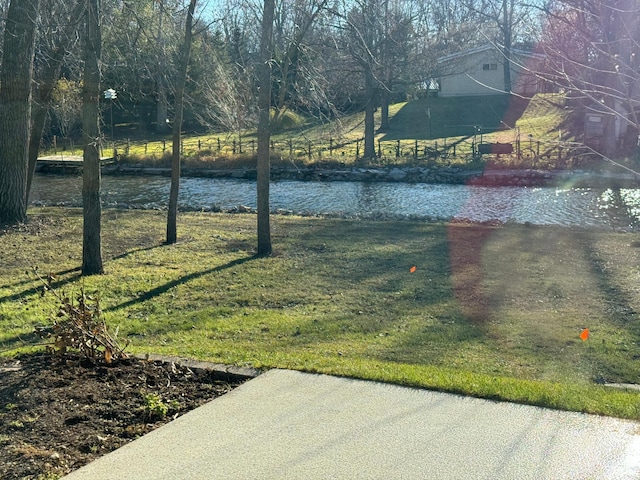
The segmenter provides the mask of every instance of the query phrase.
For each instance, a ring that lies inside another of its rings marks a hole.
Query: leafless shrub
[[[43,284],[43,295],[49,292],[54,296],[59,303],[58,311],[50,326],[36,328],[36,333],[47,341],[45,345],[51,350],[62,355],[70,350],[78,352],[81,356],[94,362],[102,360],[108,364],[128,357],[123,348],[117,341],[117,331],[112,335],[109,331],[101,312],[98,297],[87,295],[83,286],[76,298],[61,294],[51,285],[55,278],[49,274],[46,279],[38,273],[37,268],[32,269]]]

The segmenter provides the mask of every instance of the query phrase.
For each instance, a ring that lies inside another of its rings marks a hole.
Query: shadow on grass
[[[154,245],[148,247],[133,249],[134,250],[129,250],[121,254],[112,257],[112,260],[118,260],[126,258],[136,253],[149,251],[166,246],[165,242],[160,244]]]
[[[237,259],[227,263],[210,269],[192,273],[161,285],[146,292],[136,298],[108,308],[104,309],[105,312],[111,312],[116,311],[130,307],[142,302],[155,298],[167,292],[171,289],[177,286],[212,273],[222,271],[245,263],[252,260],[259,258],[256,254],[251,256]]]
[[[584,248],[585,256],[589,263],[591,271],[605,299],[605,305],[604,310],[611,321],[631,331],[637,340],[640,336],[640,325],[636,320],[637,313],[631,306],[628,301],[628,294],[616,284],[612,276],[606,266],[606,260],[602,258],[592,246],[596,241],[592,240],[589,242],[585,242]]]
[[[57,290],[81,278],[81,267],[74,267],[76,268],[69,269],[59,272],[53,274],[54,279],[70,273],[74,273],[73,275],[60,279],[55,280],[50,283],[50,285],[53,289]],[[34,295],[42,292],[44,285],[40,283],[38,285],[13,294],[0,297],[0,303],[7,301],[17,301],[23,299],[24,297]],[[21,281],[13,285],[15,286],[33,282],[38,280],[35,279],[28,279],[30,280]]]
[[[342,222],[338,220],[320,222],[296,236],[296,245],[291,249],[303,251],[309,257],[301,269],[314,268],[312,282],[323,285],[326,292],[340,304],[340,308],[323,315],[319,321],[314,315],[299,324],[299,333],[294,334],[286,340],[297,346],[318,341],[316,330],[341,338],[354,335],[374,345],[389,335],[407,331],[413,333],[427,329],[430,322],[446,322],[461,316],[455,300],[453,287],[450,281],[451,263],[446,226],[397,222],[384,222],[384,229],[375,223]],[[406,347],[412,351],[420,347],[409,339],[405,346],[394,346],[394,351]],[[482,334],[481,330],[471,326],[474,332],[456,332],[461,336]],[[416,324],[416,319],[424,319],[423,327]],[[337,241],[336,229],[341,240]]]
[[[0,343],[0,354],[6,352],[10,352],[16,350],[20,348],[28,347],[32,347],[40,345],[45,345],[42,343],[43,339],[35,332],[30,332],[20,335],[16,335],[12,337],[6,339]]]
[[[79,266],[56,272],[52,272],[51,275],[54,279],[50,285],[53,289],[57,290],[81,278],[81,267]],[[36,294],[42,291],[43,285],[39,284],[14,294],[0,297],[0,302],[9,301],[16,301],[28,296]],[[162,244],[149,247],[132,250],[123,253],[112,258],[112,260],[122,259],[139,252],[149,251],[162,246]],[[17,281],[15,283],[3,285],[3,287],[16,287],[32,283],[38,279],[28,276],[26,279]],[[74,274],[66,277],[65,276],[70,274]],[[48,272],[45,276],[49,276]]]

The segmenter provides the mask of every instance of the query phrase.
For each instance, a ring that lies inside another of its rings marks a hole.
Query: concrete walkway
[[[507,479],[605,479],[640,479],[640,423],[607,418],[483,400],[377,383],[281,370],[272,370],[141,438],[67,476],[66,480],[237,479]]]

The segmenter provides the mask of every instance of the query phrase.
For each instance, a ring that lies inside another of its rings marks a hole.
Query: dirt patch
[[[0,479],[54,479],[66,474],[160,426],[204,403],[228,392],[243,382],[243,378],[210,370],[196,369],[166,362],[128,359],[113,365],[96,365],[72,356],[59,356],[43,353],[0,361]]]

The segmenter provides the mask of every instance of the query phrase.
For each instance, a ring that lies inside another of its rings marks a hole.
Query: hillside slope
[[[556,95],[537,95],[531,99],[495,95],[497,96],[434,98],[426,98],[408,102],[402,106],[390,122],[390,129],[381,140],[432,139],[474,135],[474,131],[480,131],[484,134],[512,129],[517,126],[527,135],[532,134],[535,138],[543,137],[553,132],[557,137],[557,131],[566,124],[568,112],[563,109],[561,99]]]

